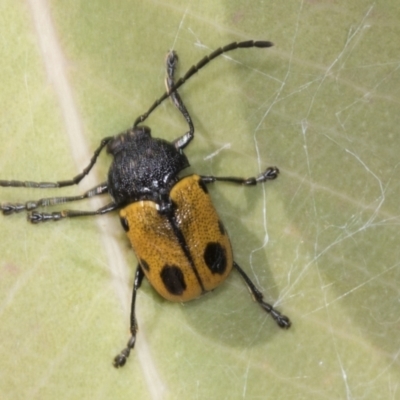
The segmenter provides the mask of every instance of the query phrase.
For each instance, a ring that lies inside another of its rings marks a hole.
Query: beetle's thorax
[[[145,126],[138,126],[116,136],[108,145],[107,150],[114,158],[108,173],[108,186],[110,195],[118,205],[123,205],[140,200],[153,200],[160,204],[164,204],[171,188],[177,182],[179,172],[190,165],[184,153],[175,147],[173,143],[160,139],[151,137],[150,129]]]

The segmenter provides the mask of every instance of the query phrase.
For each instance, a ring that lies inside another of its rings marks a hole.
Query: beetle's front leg
[[[194,136],[194,126],[191,117],[180,96],[178,91],[173,91],[170,96],[171,100],[177,108],[182,114],[186,121],[189,127],[189,131],[182,136],[173,141],[174,145],[179,149],[182,149],[188,145]],[[173,86],[175,82],[174,77],[175,72],[178,61],[178,57],[175,51],[173,50],[167,53],[166,60],[166,74],[165,83],[167,91],[170,91]]]

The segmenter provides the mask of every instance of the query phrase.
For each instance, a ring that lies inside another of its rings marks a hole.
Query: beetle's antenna
[[[269,41],[251,41],[235,42],[231,43],[223,47],[219,48],[199,61],[196,65],[194,65],[188,70],[184,76],[177,80],[175,84],[157,100],[154,103],[148,110],[148,111],[137,118],[134,123],[134,127],[141,123],[145,121],[152,112],[166,99],[174,92],[180,87],[191,77],[211,61],[224,53],[240,48],[250,48],[254,47],[261,48],[265,48],[272,47],[273,43]]]

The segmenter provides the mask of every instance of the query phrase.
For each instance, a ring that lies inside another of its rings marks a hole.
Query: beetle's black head
[[[108,173],[108,185],[109,193],[117,204],[122,206],[135,201],[148,199],[163,203],[172,186],[177,182],[179,172],[188,167],[189,163],[186,156],[170,142],[156,138],[152,138],[150,129],[146,126],[137,126],[116,136],[110,142],[107,147],[107,152],[111,154],[114,158]]]

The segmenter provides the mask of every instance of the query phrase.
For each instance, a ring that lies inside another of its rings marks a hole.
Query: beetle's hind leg
[[[235,261],[233,265],[242,277],[251,292],[254,299],[265,311],[271,315],[278,325],[278,326],[282,328],[287,329],[291,326],[291,322],[289,318],[282,314],[278,311],[270,304],[263,301],[263,294],[258,290],[254,284],[247,275]]]
[[[173,91],[170,96],[171,99],[174,104],[182,114],[186,121],[189,127],[189,131],[182,136],[175,140],[173,142],[176,148],[182,149],[188,145],[194,136],[194,126],[191,117],[180,96],[178,91]],[[166,62],[166,73],[165,84],[168,93],[173,86],[175,82],[174,77],[175,72],[178,61],[178,57],[175,51],[172,50],[167,53],[165,64]]]
[[[118,368],[124,366],[131,351],[134,348],[136,340],[136,336],[138,329],[138,325],[136,319],[135,312],[136,294],[141,285],[144,275],[144,274],[139,264],[136,270],[133,289],[131,306],[130,327],[131,336],[127,344],[127,347],[122,350],[114,359],[113,363],[114,367]]]

